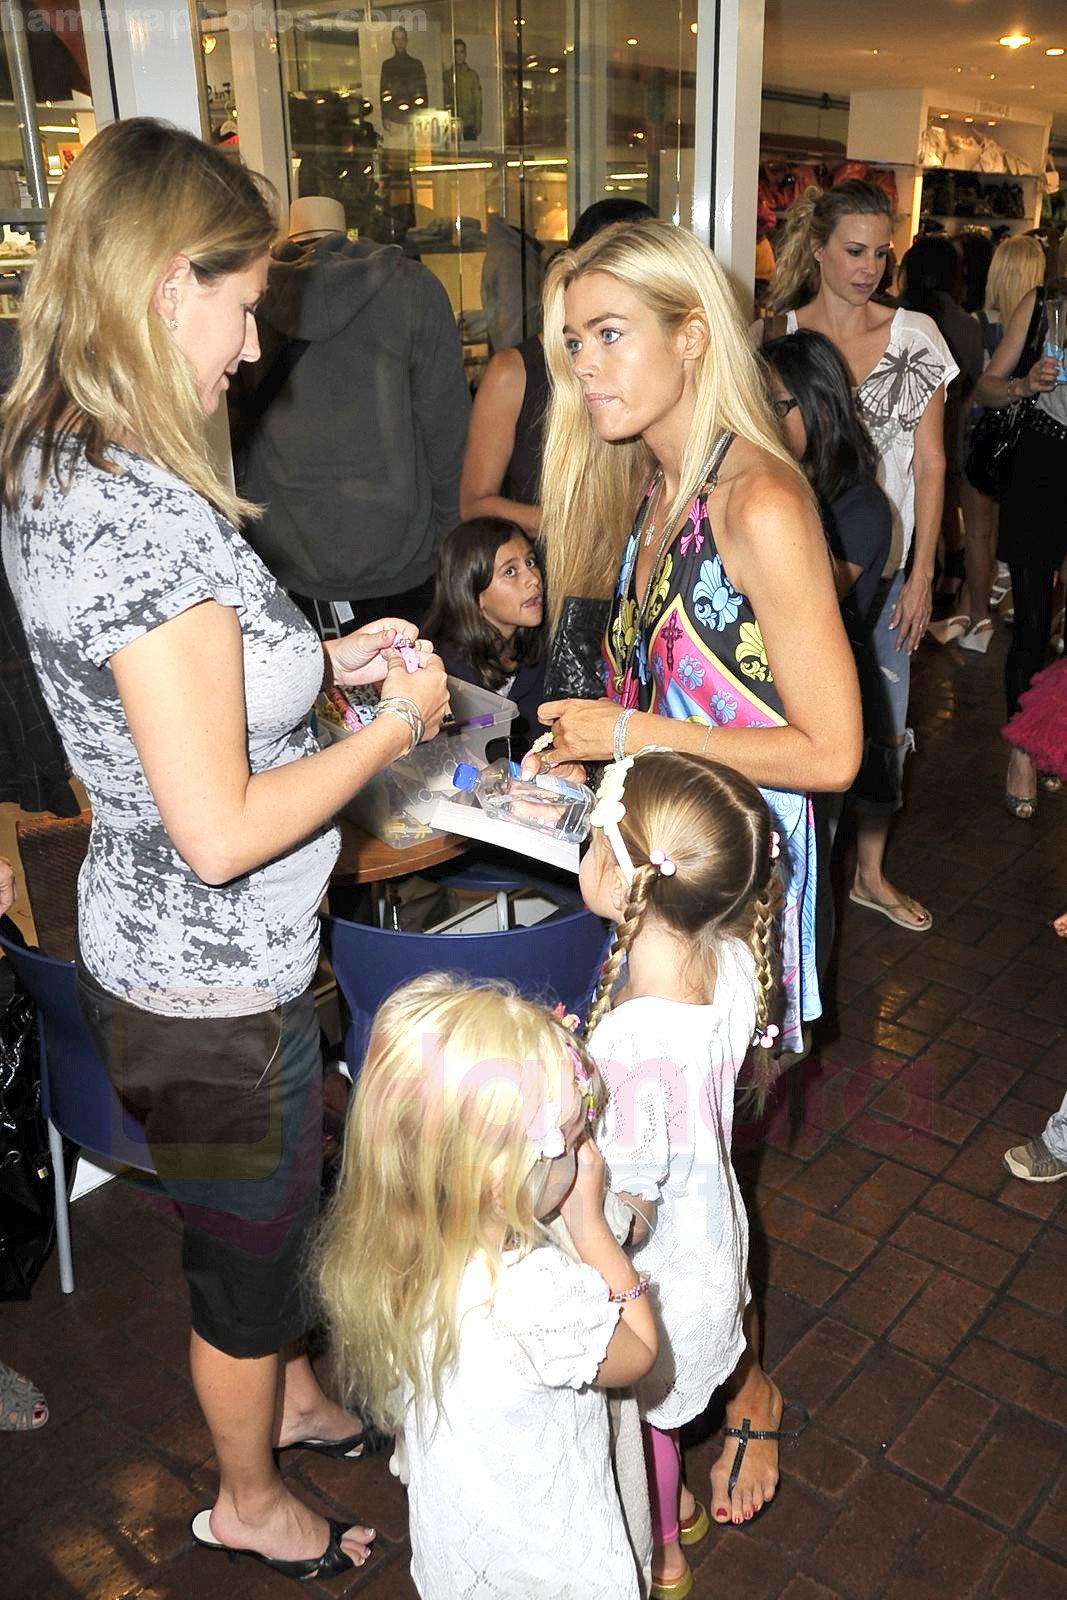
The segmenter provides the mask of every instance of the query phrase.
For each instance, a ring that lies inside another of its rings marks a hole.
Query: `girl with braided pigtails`
[[[694,1584],[683,1547],[697,1543],[709,1531],[708,1513],[681,1482],[678,1429],[703,1411],[715,1389],[729,1380],[746,1355],[748,1223],[729,1154],[738,1073],[752,1057],[751,1092],[761,1106],[776,1070],[776,917],[781,897],[782,844],[767,805],[756,786],[727,766],[684,753],[652,748],[607,768],[591,818],[592,834],[579,879],[588,907],[617,924],[586,1025],[587,1043],[609,1090],[600,1142],[611,1188],[631,1208],[633,1264],[649,1278],[660,1324],[659,1356],[635,1390],[642,1418],[653,1527],[652,1597],[665,1600],[687,1595]],[[726,1432],[738,1441],[730,1483],[713,1510],[717,1522],[748,1520],[757,1508],[730,1510],[732,1495],[749,1439],[764,1436],[746,1420]],[[807,1419],[798,1407],[800,1428],[774,1428],[775,1438],[795,1436]]]

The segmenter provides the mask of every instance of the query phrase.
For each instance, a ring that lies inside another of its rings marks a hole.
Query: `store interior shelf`
[[[963,176],[996,183],[1028,181],[1036,181],[1043,176],[1035,172],[1021,173],[999,172],[989,172],[978,169],[961,169],[942,166],[927,165],[919,169],[923,177],[938,174],[943,174],[955,177]]]

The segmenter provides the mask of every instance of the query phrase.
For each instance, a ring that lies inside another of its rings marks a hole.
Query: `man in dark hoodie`
[[[255,550],[316,624],[336,620],[344,633],[386,614],[419,622],[433,597],[438,545],[459,518],[458,491],[470,403],[457,327],[447,294],[432,272],[394,247],[347,240],[341,204],[320,196],[294,201],[290,216],[290,238],[274,250],[267,291],[256,311],[262,356],[233,378],[229,399],[237,476],[244,495],[267,508],[244,532]],[[317,602],[333,602],[335,617],[324,616]]]

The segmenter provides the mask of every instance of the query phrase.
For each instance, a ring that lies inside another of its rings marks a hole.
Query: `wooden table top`
[[[342,841],[340,854],[331,876],[331,884],[346,885],[379,882],[402,877],[451,860],[467,852],[471,847],[471,840],[452,834],[434,835],[405,849],[395,849],[341,816],[337,819]]]

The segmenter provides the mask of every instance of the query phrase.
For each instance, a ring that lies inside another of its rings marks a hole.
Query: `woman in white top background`
[[[864,694],[864,705],[877,701],[880,714],[867,720],[864,762],[853,789],[857,815],[857,862],[850,898],[905,928],[924,932],[933,924],[929,910],[888,882],[884,864],[890,817],[900,808],[904,758],[913,741],[906,719],[911,657],[920,644],[930,619],[934,562],[942,515],[945,469],[943,430],[945,389],[958,370],[947,346],[930,317],[873,302],[891,247],[893,213],[887,194],[873,183],[852,179],[827,192],[809,188],[790,209],[770,291],[774,311],[787,313],[783,333],[807,327],[832,340],[850,371],[859,409],[880,455],[879,479],[895,512],[890,558],[874,608],[868,667],[875,695]]]

